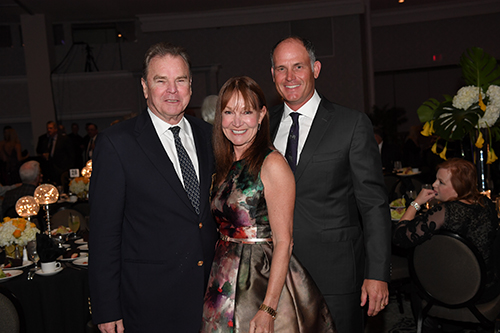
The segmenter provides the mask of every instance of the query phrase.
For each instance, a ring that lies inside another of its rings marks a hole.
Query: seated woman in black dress
[[[496,270],[494,244],[498,227],[498,220],[494,204],[486,197],[481,195],[477,188],[477,175],[475,166],[470,162],[457,158],[452,158],[438,165],[437,178],[433,185],[433,189],[423,189],[409,207],[398,224],[394,233],[394,243],[402,247],[411,247],[422,243],[432,237],[433,233],[440,229],[446,230],[456,233],[469,240],[476,246],[485,262],[487,271],[486,289],[480,302],[484,302],[492,299],[500,293],[500,285]],[[420,207],[433,198],[442,202],[423,214],[416,215]]]

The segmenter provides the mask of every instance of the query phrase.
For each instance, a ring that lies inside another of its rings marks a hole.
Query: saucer
[[[62,271],[63,269],[64,268],[60,267],[58,268],[54,271],[53,272],[45,273],[40,269],[34,272],[37,274],[43,276],[49,276],[54,275]]]

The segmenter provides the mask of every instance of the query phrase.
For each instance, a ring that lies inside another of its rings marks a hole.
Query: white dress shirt
[[[162,120],[153,113],[152,113],[148,107],[148,111],[158,136],[167,154],[170,159],[179,178],[184,186],[185,187],[182,175],[181,167],[179,161],[173,133],[169,129],[174,126],[178,126],[181,128],[179,135],[183,145],[190,158],[196,173],[199,182],[199,167],[196,149],[193,135],[191,127],[188,121],[183,117],[179,123],[175,125],[170,125]]]
[[[305,103],[299,110],[295,111],[291,110],[285,102],[282,118],[274,142],[274,147],[284,155],[285,154],[290,128],[292,124],[292,119],[290,116],[290,112],[298,112],[301,114],[298,119],[299,125],[299,138],[297,156],[297,164],[299,163],[300,155],[305,143],[310,130],[319,105],[321,101],[319,94],[315,90],[313,95],[310,100]]]

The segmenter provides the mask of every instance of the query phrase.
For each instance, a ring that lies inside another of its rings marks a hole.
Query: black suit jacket
[[[53,156],[49,157],[48,161],[41,159],[40,161],[42,165],[42,171],[44,175],[44,179],[61,184],[61,175],[74,166],[74,159],[75,153],[73,149],[71,140],[65,134],[58,134],[54,149]],[[49,138],[46,134],[39,136],[36,150],[37,154],[42,155],[45,153],[50,153],[48,148],[49,144]]]
[[[364,278],[389,281],[390,265],[391,224],[387,199],[382,175],[380,157],[370,121],[365,114],[332,103],[322,98],[297,166],[295,174],[296,186],[296,198],[294,218],[294,252],[310,273],[324,295],[335,295],[359,292]],[[271,133],[274,140],[285,107],[281,105],[271,110]]]
[[[99,134],[93,161],[93,170],[90,186],[90,252],[89,273],[94,323],[108,322],[123,318],[126,332],[198,332],[201,323],[203,299],[210,269],[217,235],[209,204],[209,191],[214,165],[211,143],[211,126],[196,118],[185,116],[192,127],[199,163],[201,201],[200,206],[200,216],[196,214],[167,154],[164,149],[147,111],[137,117],[115,125]]]

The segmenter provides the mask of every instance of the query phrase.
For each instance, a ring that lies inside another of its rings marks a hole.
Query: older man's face
[[[52,137],[53,136],[57,133],[57,128],[55,124],[54,123],[50,123],[48,124],[47,125],[47,134]]]
[[[188,66],[182,57],[167,55],[162,57],[154,57],[150,62],[147,77],[147,82],[142,80],[143,91],[149,108],[154,114],[164,121],[172,125],[176,124],[181,120],[185,110],[190,100],[192,92],[191,87],[191,80]]]
[[[319,76],[321,65],[319,61],[314,62],[314,68],[311,68],[311,64],[308,52],[301,42],[294,39],[287,39],[280,43],[276,48],[273,56],[274,66],[271,70],[277,91],[291,109],[296,111],[308,101],[313,95],[315,87],[315,79]]]

